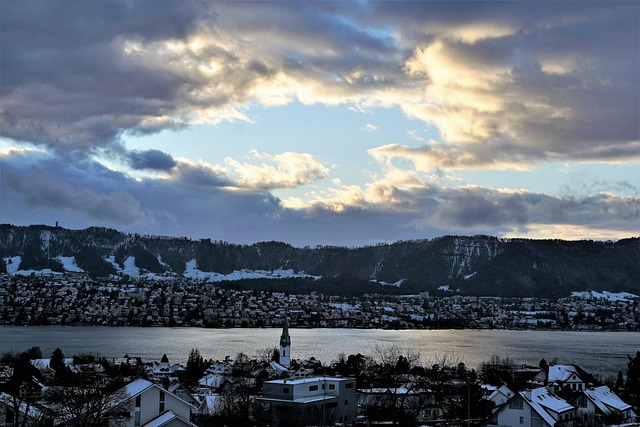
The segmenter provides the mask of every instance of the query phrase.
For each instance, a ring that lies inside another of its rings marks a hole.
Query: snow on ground
[[[75,257],[63,257],[61,256],[57,258],[62,264],[65,271],[74,272],[80,272],[80,273],[84,272],[84,270],[78,267],[76,262]]]
[[[473,277],[478,273],[476,272],[474,272],[470,274],[464,276],[464,280],[467,280]]]
[[[139,277],[140,275],[140,271],[138,267],[136,266],[135,261],[135,257],[130,256],[123,262],[124,268],[120,271],[123,273],[133,277]]]
[[[447,292],[452,290],[450,289],[449,285],[445,285],[438,287],[439,292],[440,291],[444,291]]]
[[[267,279],[294,278],[309,278],[318,279],[322,276],[314,276],[303,273],[296,273],[290,269],[285,270],[279,269],[271,271],[265,270],[248,270],[244,269],[239,271],[234,271],[228,274],[224,274],[212,272],[203,272],[196,268],[197,261],[194,258],[186,263],[186,268],[184,274],[185,277],[204,279],[215,282],[245,279],[258,279],[262,278]]]
[[[338,309],[340,309],[344,311],[349,311],[354,309],[355,308],[353,305],[346,303],[330,303],[328,305]]]
[[[614,293],[607,291],[598,292],[596,291],[582,291],[580,292],[573,292],[570,294],[574,297],[585,299],[605,299],[615,301],[637,298],[640,296],[626,292]]]
[[[19,266],[21,262],[21,257],[19,256],[15,256],[17,257],[5,258],[3,259],[5,263],[6,267],[6,270],[8,274],[15,275],[18,270]]]
[[[402,284],[406,279],[401,279],[393,283],[386,282],[384,281],[380,281],[373,279],[374,280],[370,280],[370,282],[375,283],[377,283],[383,286],[391,286],[400,287]]]

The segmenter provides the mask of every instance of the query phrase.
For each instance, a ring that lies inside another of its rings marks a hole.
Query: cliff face
[[[500,239],[488,236],[447,236],[430,240],[407,241],[356,248],[334,247],[296,248],[280,242],[263,242],[250,245],[238,245],[206,239],[201,240],[120,233],[112,229],[94,227],[83,230],[69,230],[57,227],[41,226],[21,227],[3,224],[0,228],[0,256],[6,261],[0,264],[0,272],[12,272],[49,269],[53,271],[69,270],[70,261],[78,269],[95,276],[115,274],[133,264],[141,274],[153,273],[158,274],[183,275],[189,266],[199,271],[226,274],[242,270],[257,271],[290,270],[294,272],[338,280],[358,280],[400,284],[403,291],[432,290],[442,286],[477,295],[562,296],[574,290],[591,289],[640,293],[640,238],[609,242],[511,239]]]

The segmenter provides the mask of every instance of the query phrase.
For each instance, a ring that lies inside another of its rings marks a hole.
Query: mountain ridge
[[[570,292],[592,289],[638,293],[640,280],[640,239],[636,237],[617,241],[508,239],[489,236],[445,236],[433,239],[409,240],[352,248],[337,246],[295,247],[286,243],[273,241],[242,245],[208,239],[193,240],[183,237],[153,236],[125,233],[110,228],[98,227],[76,230],[44,225],[18,226],[3,223],[0,227],[0,255],[5,262],[0,264],[0,272],[42,270],[65,271],[63,260],[74,260],[78,268],[93,276],[123,275],[126,264],[149,276],[158,275],[187,276],[195,271],[203,273],[203,277],[238,278],[231,273],[242,271],[290,271],[301,280],[317,277],[339,281],[356,281],[398,284],[403,292],[433,291],[444,286],[472,295],[521,296],[567,296]],[[19,268],[9,264],[18,257],[20,262]]]

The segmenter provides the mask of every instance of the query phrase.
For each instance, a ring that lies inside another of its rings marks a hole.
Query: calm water
[[[424,364],[437,363],[444,355],[451,360],[460,361],[476,369],[481,362],[489,360],[492,355],[509,356],[518,363],[537,364],[542,357],[551,362],[554,358],[559,363],[576,363],[588,371],[604,378],[614,377],[619,370],[626,371],[627,355],[640,351],[640,332],[581,332],[478,330],[404,330],[400,331],[347,329],[291,329],[292,355],[297,358],[315,357],[325,363],[330,363],[342,353],[346,355],[358,353],[373,355],[376,344],[393,345],[418,351]],[[280,329],[228,329],[52,326],[44,327],[0,326],[0,352],[21,351],[32,346],[40,346],[46,358],[58,346],[67,355],[89,352],[111,357],[119,357],[125,354],[142,357],[144,361],[158,360],[165,352],[171,362],[184,363],[191,348],[198,348],[204,358],[221,359],[242,352],[255,357],[261,350],[279,345]]]

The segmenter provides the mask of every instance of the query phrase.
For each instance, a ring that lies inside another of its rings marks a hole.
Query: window
[[[521,398],[519,397],[517,397],[509,403],[509,408],[512,409],[522,410],[523,408],[523,402]]]
[[[519,417],[519,424],[522,424],[520,425],[524,424],[524,417]]]
[[[312,385],[314,386],[309,386],[309,391],[314,391],[318,390],[318,385]]]
[[[335,385],[333,384],[329,384],[329,390],[335,390]]]
[[[345,406],[348,405],[349,401],[347,400],[344,401]]]
[[[135,406],[136,408],[140,408],[141,406],[141,395],[137,395],[135,401]]]
[[[346,389],[349,389],[354,387],[354,383],[347,383],[345,386]]]
[[[322,388],[324,391],[325,387],[325,384],[322,384]]]
[[[160,393],[159,404],[159,413],[163,413],[165,410],[165,394],[162,390]]]
[[[282,392],[284,394],[289,394],[289,388],[287,387],[283,387]]]

